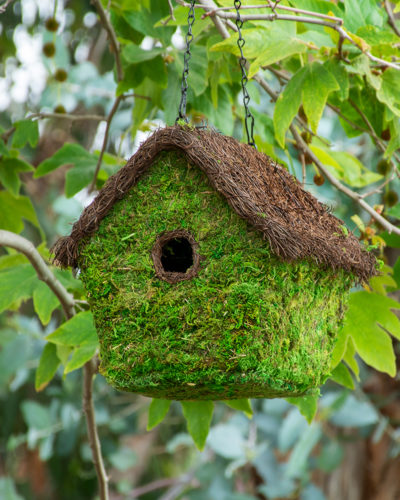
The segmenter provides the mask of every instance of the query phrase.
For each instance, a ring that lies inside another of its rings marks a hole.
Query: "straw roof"
[[[110,178],[94,200],[83,212],[80,218],[74,225],[70,235],[57,241],[52,250],[55,255],[55,262],[63,267],[72,266],[77,268],[78,244],[96,232],[101,221],[111,209],[115,202],[123,198],[151,165],[160,152],[171,150],[183,151],[189,162],[202,170],[207,176],[214,189],[222,195],[237,214],[261,232],[275,254],[285,260],[308,259],[335,269],[341,268],[356,275],[361,282],[376,274],[376,258],[364,249],[354,235],[344,229],[343,222],[328,212],[325,206],[312,195],[303,189],[300,184],[288,171],[266,155],[232,138],[208,129],[194,129],[188,126],[177,125],[157,130],[144,142],[123,168]]]

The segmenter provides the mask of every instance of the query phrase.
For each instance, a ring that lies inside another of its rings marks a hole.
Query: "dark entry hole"
[[[189,268],[193,266],[193,251],[191,243],[186,238],[182,237],[180,238],[174,238],[168,241],[162,246],[161,261],[164,271],[171,272],[186,273]]]

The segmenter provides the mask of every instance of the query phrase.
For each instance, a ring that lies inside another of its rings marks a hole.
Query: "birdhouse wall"
[[[79,262],[82,277],[94,316],[101,347],[101,371],[116,388],[159,398],[180,399],[235,399],[245,397],[270,397],[299,395],[323,383],[330,371],[330,357],[345,308],[348,290],[354,278],[344,271],[322,268],[311,262],[299,261],[287,264],[274,256],[260,233],[234,212],[225,199],[211,187],[204,173],[188,164],[183,155],[172,151],[161,153],[152,166],[122,200],[118,201],[102,221],[98,230],[81,248]],[[154,244],[161,232],[184,229],[190,232],[198,244],[198,252],[201,256],[200,268],[196,277],[176,283],[169,283],[157,277],[151,255]]]

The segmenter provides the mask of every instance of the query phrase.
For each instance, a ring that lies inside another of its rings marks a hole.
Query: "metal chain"
[[[192,27],[194,23],[195,19],[195,11],[194,6],[196,0],[191,0],[191,5],[189,9],[188,18],[188,31],[185,38],[186,44],[186,50],[184,56],[184,66],[182,75],[181,92],[181,98],[179,107],[178,116],[175,123],[182,118],[187,124],[188,120],[186,114],[187,94],[188,88],[188,84],[187,80],[189,72],[189,63],[191,56],[190,45],[194,37],[192,33]]]
[[[243,48],[245,44],[245,41],[242,36],[241,30],[243,26],[243,21],[240,15],[241,1],[239,0],[234,0],[234,6],[236,10],[237,16],[235,21],[239,36],[237,42],[238,47],[241,55],[239,59],[239,63],[241,68],[242,77],[241,80],[243,96],[243,103],[245,110],[245,125],[248,142],[249,145],[256,147],[253,135],[254,129],[254,117],[249,109],[250,96],[249,95],[246,87],[248,80],[246,69],[247,60],[244,56],[243,52]]]

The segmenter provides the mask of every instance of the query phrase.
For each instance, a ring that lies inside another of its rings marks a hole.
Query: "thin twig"
[[[170,14],[168,18],[160,24],[166,25],[170,22],[169,21],[173,20],[175,21],[176,19],[174,15],[174,8],[172,4],[171,0],[167,0],[168,2]]]
[[[89,442],[91,448],[93,461],[96,470],[99,486],[99,494],[101,500],[109,500],[108,480],[101,452],[101,446],[97,430],[95,418],[95,411],[93,401],[93,378],[97,371],[97,362],[93,359],[86,363],[84,367],[83,390],[83,408],[86,419]]]
[[[394,17],[393,12],[391,8],[390,2],[389,0],[385,0],[384,4],[386,12],[387,12],[388,16],[388,23],[392,28],[396,34],[396,35],[400,37],[400,31],[396,24],[395,18]]]
[[[0,6],[0,14],[3,14],[6,10],[9,5],[14,1],[12,0],[6,0],[4,4]]]
[[[327,19],[342,24],[343,20],[337,17],[311,11],[282,5],[275,5],[270,2],[270,3],[262,5],[241,5],[241,10],[249,9],[253,9],[270,8],[274,10],[279,9],[306,15],[316,17],[323,19]],[[235,8],[233,5],[228,7],[221,7],[213,9],[208,12],[202,16],[202,18],[212,16],[216,13],[220,11],[225,11],[234,10]],[[198,8],[202,8],[211,9],[210,7],[204,6],[194,6]]]
[[[102,24],[108,35],[109,40],[111,45],[113,54],[115,58],[116,63],[117,75],[117,80],[120,81],[123,79],[123,72],[121,59],[120,54],[120,46],[118,41],[113,27],[102,5],[100,0],[91,0],[91,2],[95,7],[99,15]]]
[[[38,112],[40,113],[34,113],[26,117],[26,119],[53,119],[51,118],[60,119],[64,119],[74,121],[104,121],[108,118],[106,116],[87,114],[88,115],[80,114],[54,113],[44,113]]]
[[[303,189],[305,187],[306,177],[306,167],[305,156],[304,152],[300,152],[300,158],[302,170],[302,185]]]
[[[106,121],[106,129],[104,135],[102,147],[99,156],[94,174],[93,179],[88,190],[89,194],[95,189],[97,178],[101,165],[102,161],[107,145],[109,133],[110,128],[112,120],[119,106],[119,105],[123,98],[123,96],[118,96],[113,105],[110,111]]]
[[[0,246],[12,248],[25,255],[31,263],[35,270],[39,279],[45,283],[55,295],[59,301],[67,319],[71,319],[75,314],[75,302],[73,297],[57,279],[34,246],[29,240],[17,234],[4,230],[0,230]],[[92,379],[97,370],[97,361],[94,358],[85,365],[83,370],[84,374],[83,407],[85,412],[89,441],[92,452],[93,461],[96,470],[99,486],[101,500],[108,500],[108,481],[101,452],[101,447],[96,426],[92,395]]]
[[[352,107],[356,110],[366,125],[368,129],[371,136],[375,142],[378,148],[384,153],[386,149],[385,146],[377,135],[372,125],[367,117],[363,112],[357,105],[355,102],[350,99],[348,101]]]

